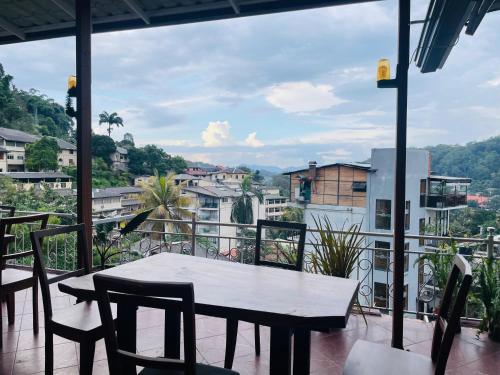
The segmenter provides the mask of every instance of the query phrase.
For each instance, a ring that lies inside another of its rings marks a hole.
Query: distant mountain
[[[486,192],[487,189],[500,189],[500,136],[496,136],[483,141],[471,142],[463,146],[459,145],[439,145],[425,148],[431,152],[432,158],[432,170],[434,174],[461,177],[469,177],[472,179],[471,190],[477,192]]]

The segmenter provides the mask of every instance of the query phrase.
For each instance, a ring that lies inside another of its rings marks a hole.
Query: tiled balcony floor
[[[10,327],[7,323],[5,304],[3,308],[3,337],[4,343],[0,356],[0,374],[43,374],[44,364],[44,332],[42,327],[39,334],[35,337],[32,330],[31,298],[29,292],[16,293],[16,323]],[[347,328],[330,333],[312,333],[311,374],[341,374],[344,361],[354,342],[358,339],[381,342],[390,346],[391,332],[391,318],[387,316],[369,316],[367,327],[361,316],[352,315]],[[500,344],[491,342],[485,335],[477,340],[474,329],[464,328],[455,340],[448,364],[448,373],[453,374],[497,374],[500,367]],[[260,357],[254,356],[253,332],[252,325],[241,322],[234,364],[233,368],[243,375],[268,374],[269,358],[269,328],[261,327],[262,352]],[[197,337],[198,361],[223,366],[225,342],[225,320],[199,316],[197,316]],[[138,314],[138,351],[150,355],[161,355],[162,351],[163,317],[162,312],[157,310],[140,310]],[[406,349],[427,355],[430,353],[433,325],[408,318],[405,322],[404,341]],[[78,374],[78,344],[56,337],[55,342],[55,374]],[[104,344],[102,340],[96,346],[94,374],[108,374]],[[73,298],[63,294],[53,288],[53,309],[63,308],[74,302]],[[43,313],[40,313],[40,321],[43,328]],[[42,309],[40,297],[40,311]]]

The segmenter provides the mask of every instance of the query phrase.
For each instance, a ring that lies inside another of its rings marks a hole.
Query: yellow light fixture
[[[377,74],[377,81],[388,80],[390,80],[390,63],[388,59],[380,59],[378,63]]]
[[[68,90],[75,89],[76,89],[77,84],[77,80],[76,76],[72,75],[70,75],[68,79]]]

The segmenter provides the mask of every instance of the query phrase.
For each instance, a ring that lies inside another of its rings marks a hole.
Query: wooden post
[[[89,245],[89,253],[83,254],[83,248],[80,242],[78,245],[79,255],[79,266],[83,264],[82,260],[84,256],[88,257],[91,265],[92,259],[92,186],[91,171],[92,167],[91,148],[91,41],[92,25],[91,4],[91,0],[79,0],[75,2],[76,26],[76,64],[77,86],[76,92],[77,110],[77,215],[78,223],[85,223],[85,235]]]

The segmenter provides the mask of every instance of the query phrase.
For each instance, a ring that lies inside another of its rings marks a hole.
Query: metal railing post
[[[487,240],[487,255],[489,259],[492,259],[494,256],[494,232],[495,228],[493,227],[488,227],[487,229],[488,233]]]
[[[191,255],[194,256],[195,256],[196,243],[196,224],[197,226],[196,219],[196,214],[194,211],[192,214],[192,218],[191,222],[192,226],[191,247]]]

